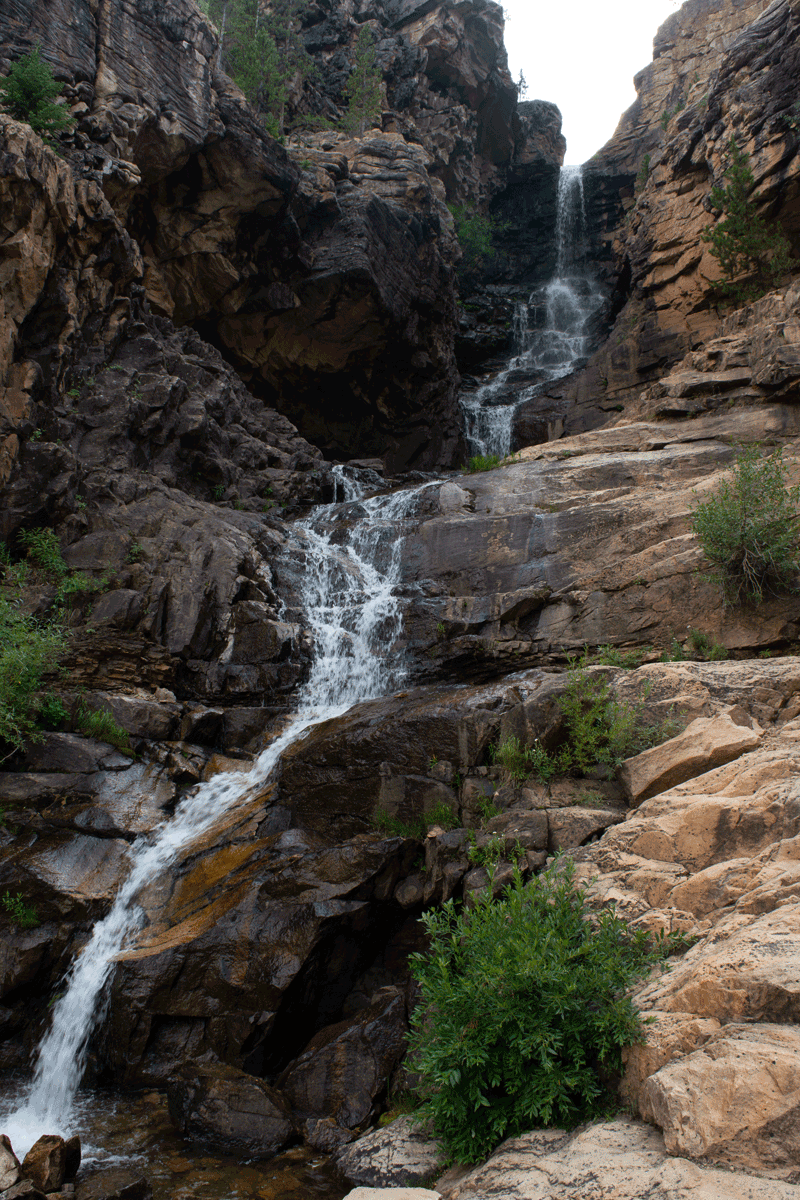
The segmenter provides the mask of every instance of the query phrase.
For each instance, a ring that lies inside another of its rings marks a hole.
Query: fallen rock
[[[711,718],[697,718],[681,734],[626,761],[619,775],[632,805],[636,805],[648,798],[733,760],[759,745],[762,735],[761,727],[752,728],[733,719],[731,715],[722,713]]]
[[[26,1155],[21,1165],[21,1173],[43,1192],[53,1192],[60,1189],[65,1178],[66,1156],[65,1139],[56,1135],[44,1135],[37,1140]]]
[[[21,1173],[19,1161],[14,1153],[11,1143],[7,1136],[3,1133],[0,1137],[0,1191],[6,1190],[18,1182]]]
[[[429,1189],[412,1187],[408,1188],[384,1188],[358,1187],[348,1193],[344,1200],[441,1200],[440,1193]]]
[[[259,1079],[229,1066],[220,1065],[206,1068],[187,1068],[176,1078],[169,1081],[167,1090],[170,1116],[176,1127],[189,1138],[224,1153],[260,1158],[273,1157],[290,1138],[292,1128],[287,1108],[280,1093]]]
[[[80,1168],[82,1156],[81,1142],[79,1135],[74,1135],[65,1140],[65,1181],[70,1181],[74,1180]]]
[[[434,1173],[441,1170],[445,1160],[441,1147],[432,1137],[430,1131],[420,1126],[414,1115],[402,1115],[385,1127],[375,1130],[354,1142],[336,1156],[337,1169],[349,1180],[355,1183],[381,1189],[409,1186],[433,1177]]]

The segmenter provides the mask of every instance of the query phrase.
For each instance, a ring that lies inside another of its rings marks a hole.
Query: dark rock
[[[151,1185],[146,1178],[127,1168],[109,1168],[85,1174],[75,1185],[75,1200],[152,1200],[153,1194]]]
[[[402,992],[395,986],[378,991],[369,1007],[360,1013],[355,1021],[344,1021],[322,1030],[314,1036],[298,1059],[290,1065],[280,1078],[279,1084],[294,1112],[304,1118],[332,1118],[344,1129],[354,1129],[369,1118],[376,1097],[384,1087],[385,1081],[405,1051],[406,1007]]]
[[[3,1200],[47,1200],[45,1195],[30,1179],[23,1179],[3,1193]]]
[[[261,1080],[230,1067],[215,1066],[207,1068],[185,1070],[167,1084],[170,1117],[177,1128],[186,1136],[224,1154],[233,1154],[251,1158],[265,1158],[274,1156],[290,1138],[292,1128],[287,1107],[280,1093]]]
[[[44,1135],[37,1140],[26,1155],[21,1165],[22,1175],[32,1181],[35,1186],[45,1193],[59,1191],[65,1178],[66,1158],[66,1144],[62,1137],[55,1135]]]
[[[65,1140],[65,1181],[71,1181],[75,1179],[80,1168],[82,1155],[80,1136],[74,1135]]]

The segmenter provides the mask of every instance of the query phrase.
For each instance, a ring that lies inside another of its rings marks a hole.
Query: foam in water
[[[398,657],[388,661],[381,650],[394,644],[401,629],[401,612],[394,591],[402,558],[402,521],[412,513],[418,495],[428,484],[389,496],[360,499],[358,487],[338,468],[338,481],[346,491],[348,504],[321,506],[310,518],[294,527],[295,549],[304,562],[302,605],[314,637],[314,656],[308,679],[300,693],[298,709],[283,732],[263,751],[249,772],[219,774],[185,796],[170,819],[148,839],[140,839],[131,847],[129,872],[108,915],[94,926],[91,938],[68,972],[65,990],[53,1009],[51,1026],[39,1048],[34,1077],[22,1107],[2,1119],[2,1126],[20,1158],[42,1133],[75,1133],[81,1119],[74,1106],[91,1034],[103,1014],[103,996],[117,956],[141,927],[145,914],[137,903],[138,893],[232,808],[268,779],[283,751],[314,725],[346,712],[353,704],[394,691],[403,676],[403,666]],[[359,518],[346,527],[340,519],[343,513]]]
[[[553,277],[543,288],[535,290],[526,301],[515,302],[512,356],[505,368],[490,381],[462,399],[466,438],[471,454],[505,456],[510,452],[514,411],[519,403],[532,397],[544,385],[570,373],[591,349],[592,322],[604,303],[604,296],[586,264],[587,234],[582,167],[562,167],[558,181],[556,235],[556,265]],[[530,327],[531,313],[543,305],[546,320],[540,329]],[[526,381],[509,402],[509,393],[514,393],[514,374],[524,372]],[[529,383],[532,374],[536,382]]]

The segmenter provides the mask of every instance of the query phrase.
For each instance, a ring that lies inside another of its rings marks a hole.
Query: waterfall
[[[510,453],[514,412],[522,401],[531,399],[547,384],[574,371],[591,352],[592,324],[606,300],[587,264],[587,228],[582,167],[561,167],[557,189],[556,262],[554,274],[548,283],[532,292],[525,301],[516,301],[514,315],[514,338],[511,358],[504,369],[488,382],[461,399],[466,437],[471,454],[504,456]]]
[[[267,781],[282,753],[315,725],[345,712],[354,704],[395,690],[405,672],[401,660],[390,654],[401,630],[402,616],[394,589],[399,577],[403,544],[402,523],[412,514],[418,494],[431,484],[390,495],[363,499],[357,486],[337,467],[337,482],[348,497],[346,504],[321,506],[309,518],[292,527],[292,555],[303,563],[302,606],[314,639],[313,657],[308,679],[301,689],[297,710],[287,726],[260,755],[250,771],[220,774],[185,795],[172,816],[150,838],[142,838],[131,847],[129,872],[107,916],[95,925],[91,938],[68,971],[63,994],[54,1006],[50,1028],[40,1045],[34,1077],[23,1106],[3,1120],[3,1127],[20,1157],[42,1133],[72,1133],[74,1122],[73,1107],[93,1030],[104,1014],[103,996],[117,956],[141,928],[145,914],[137,902],[139,892],[228,811]]]

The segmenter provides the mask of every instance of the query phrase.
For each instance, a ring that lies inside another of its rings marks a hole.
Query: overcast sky
[[[652,59],[652,41],[660,23],[681,5],[677,0],[501,0],[507,15],[505,38],[511,72],[516,81],[523,70],[528,87],[526,99],[545,99],[557,104],[563,115],[563,133],[567,140],[566,164],[584,163],[611,137],[621,114],[635,99],[633,76]]]

